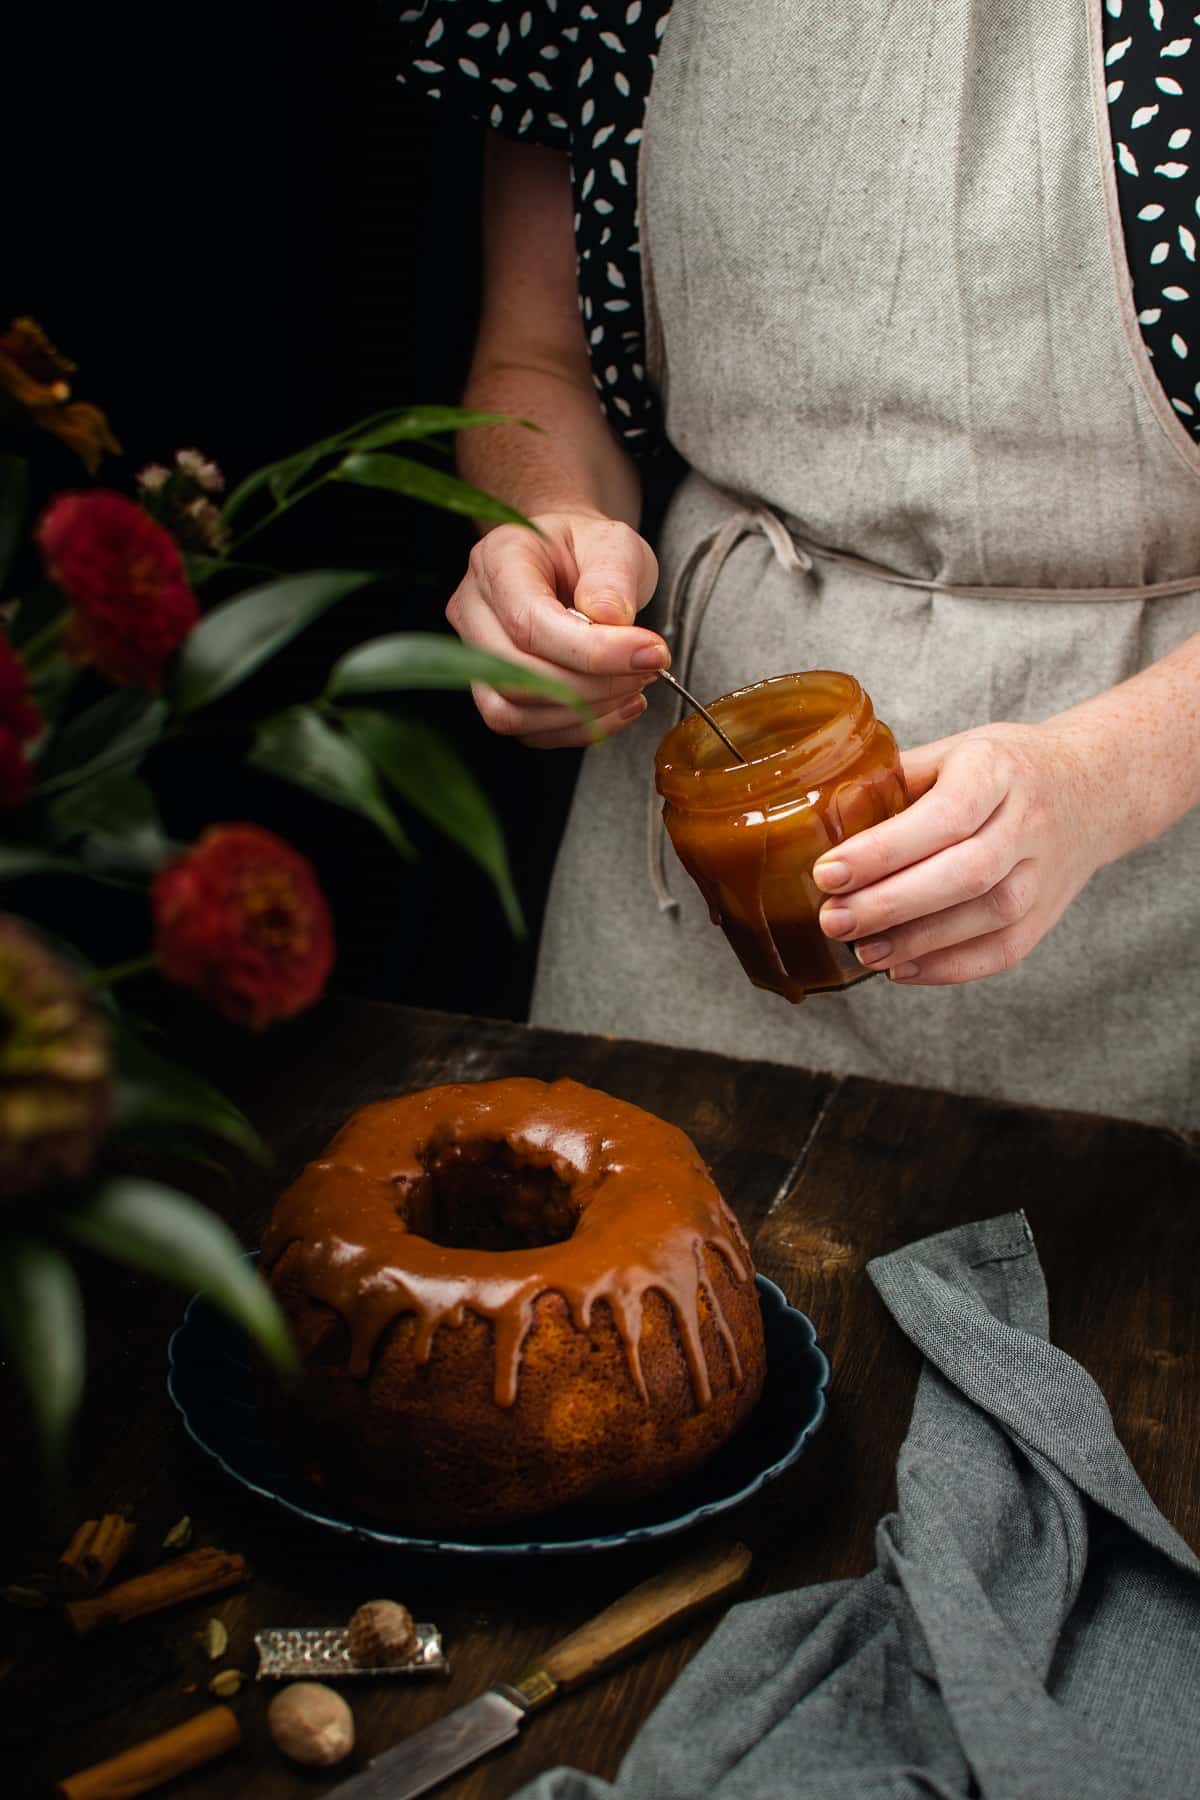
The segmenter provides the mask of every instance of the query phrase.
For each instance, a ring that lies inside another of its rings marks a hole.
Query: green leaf
[[[271,566],[204,552],[190,551],[182,553],[189,584],[196,589],[215,577],[235,575],[261,578],[276,574]]]
[[[192,1071],[166,1059],[149,1049],[125,1024],[111,1023],[117,1075],[113,1130],[120,1138],[141,1142],[150,1138],[164,1146],[170,1133],[176,1131],[189,1143],[196,1131],[221,1140],[239,1150],[259,1164],[269,1164],[271,1156],[251,1123],[230,1100]]]
[[[593,717],[587,704],[566,684],[477,649],[450,635],[412,632],[389,635],[362,644],[342,658],[333,668],[327,690],[330,695],[420,689],[464,689],[477,681],[509,691],[535,693],[572,707],[587,723]]]
[[[490,803],[468,767],[441,734],[424,723],[369,709],[349,708],[340,714],[350,735],[404,799],[468,853],[493,881],[514,936],[525,937],[525,926],[500,826]]]
[[[310,791],[327,801],[357,813],[374,823],[398,852],[410,860],[415,853],[388,804],[367,755],[310,707],[298,706],[260,722],[248,762]]]
[[[0,456],[0,587],[6,578],[23,538],[29,495],[29,471],[27,462],[19,456],[7,453]]]
[[[265,488],[278,505],[305,474],[325,458],[334,455],[347,447],[357,426],[315,441],[301,450],[263,466],[246,477],[229,496],[222,509],[222,521],[228,527],[250,499]],[[387,413],[375,415],[372,421],[389,417]]]
[[[308,472],[325,458],[350,448],[378,448],[400,441],[425,441],[434,434],[497,423],[516,423],[536,432],[542,429],[533,422],[504,415],[453,407],[431,405],[382,410],[336,433],[316,441],[297,452],[259,468],[246,477],[228,497],[222,510],[223,521],[228,526],[252,497],[265,487],[277,503],[281,503]]]
[[[381,448],[398,441],[423,441],[436,434],[496,424],[516,424],[537,432],[542,429],[531,421],[506,415],[445,406],[415,406],[386,416],[378,422],[367,422],[345,434],[345,439],[357,450]]]
[[[383,454],[355,451],[345,457],[333,472],[333,479],[362,486],[384,489],[470,518],[512,523],[535,529],[522,514],[507,504],[452,476],[412,460]]]
[[[278,504],[286,499],[291,491],[318,462],[335,451],[338,444],[326,441],[294,454],[274,464],[268,477],[267,486],[272,497]]]
[[[14,647],[23,650],[27,643],[44,632],[45,628],[66,616],[66,605],[62,592],[50,582],[41,582],[23,592],[18,599],[15,612],[6,627],[10,640]]]
[[[369,571],[329,570],[284,576],[227,601],[204,618],[184,641],[170,689],[173,706],[180,713],[193,712],[244,680],[333,604],[376,578]]]
[[[46,797],[78,782],[113,769],[132,770],[161,735],[167,718],[167,704],[157,696],[121,689],[106,696],[71,719],[54,733],[37,762],[38,797]]]
[[[50,805],[50,825],[55,837],[65,842],[81,840],[78,853],[87,868],[105,873],[152,874],[165,859],[170,848],[152,792],[143,779],[123,771],[117,771],[66,791]]]
[[[81,861],[36,843],[0,843],[0,884],[25,878],[47,875],[91,880],[108,887],[129,890],[145,886],[142,881],[121,873],[90,867]]]
[[[51,730],[65,709],[75,688],[83,674],[83,670],[62,656],[49,658],[32,677],[30,685],[33,698]]]
[[[343,443],[342,434],[334,434],[286,457],[262,466],[247,476],[227,498],[221,510],[222,522],[228,529],[250,499],[265,489],[277,500],[285,493],[291,479],[296,479],[324,457],[335,453]]]
[[[38,844],[0,842],[0,882],[47,874],[85,876],[90,872],[78,861]]]
[[[69,1430],[83,1394],[86,1354],[82,1307],[78,1284],[69,1263],[50,1245],[33,1239],[6,1237],[0,1241],[0,1334],[28,1392],[36,1428],[51,1468],[61,1468]]]
[[[186,1196],[159,1183],[132,1177],[116,1177],[106,1182],[78,1205],[66,1208],[58,1215],[62,1228],[71,1238],[105,1255],[190,1290],[197,1288],[253,1335],[278,1368],[294,1368],[295,1356],[288,1328],[272,1292],[252,1269],[235,1237],[224,1223]]]

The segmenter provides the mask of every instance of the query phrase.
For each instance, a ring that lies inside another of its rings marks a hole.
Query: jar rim
[[[738,688],[705,704],[736,742],[736,718],[728,716],[747,696],[760,696],[767,690],[792,686],[798,692],[818,683],[832,689],[843,705],[792,743],[750,758],[746,763],[727,763],[711,767],[697,766],[693,748],[711,735],[711,729],[697,713],[687,713],[664,735],[655,754],[655,781],[658,792],[666,799],[695,809],[716,810],[779,794],[781,781],[792,783],[801,778],[815,785],[836,775],[861,752],[876,722],[872,702],[859,681],[843,671],[816,669],[783,674]]]

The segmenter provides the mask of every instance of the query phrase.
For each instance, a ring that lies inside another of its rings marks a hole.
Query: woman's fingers
[[[914,802],[925,794],[937,778],[942,765],[950,751],[960,745],[962,733],[957,735],[930,742],[915,749],[902,752],[901,763],[910,800]]]
[[[606,519],[574,521],[570,532],[577,573],[571,597],[576,608],[596,623],[612,626],[631,626],[639,609],[651,598],[657,584],[658,570],[656,558],[643,538],[624,523]]]
[[[969,901],[982,900],[1010,875],[1019,859],[1015,835],[1002,807],[983,830],[902,868],[900,872],[825,902],[819,913],[821,928],[827,936],[840,940],[878,934]]]
[[[1004,973],[1023,961],[1045,933],[1028,915],[1022,921],[897,966],[889,971],[889,979],[901,985],[955,985]]]
[[[465,642],[571,687],[592,706],[636,691],[650,680],[652,675],[623,668],[610,673],[578,673],[574,667],[564,667],[560,659],[547,659],[515,647],[495,609],[474,583],[464,583],[453,599],[447,615],[455,629]],[[580,615],[569,615],[556,599],[545,603],[574,622],[567,628],[573,636],[586,639],[605,636],[608,628],[590,626]],[[552,699],[513,692],[520,705],[561,705]]]
[[[930,952],[952,948],[1015,926],[1025,919],[1035,903],[1037,888],[1035,866],[1030,858],[1020,862],[982,898],[963,902],[897,927],[886,936],[870,936],[855,943],[854,951],[862,966],[875,970],[892,971],[928,956]]]
[[[513,736],[528,742],[549,732],[569,731],[579,734],[572,740],[584,744],[593,740],[595,734],[572,708],[554,703],[538,702],[526,695],[505,693],[485,684],[473,684],[472,693],[481,716],[490,729],[500,735]],[[592,724],[610,721],[619,712],[629,708],[629,718],[640,716],[645,707],[640,688],[635,688],[617,694],[593,705],[589,711]]]
[[[468,573],[447,605],[447,618],[464,641],[573,689],[592,710],[592,728],[571,709],[551,697],[477,683],[473,690],[479,712],[491,729],[541,747],[583,744],[623,728],[645,710],[641,691],[670,660],[668,648],[658,635],[633,624],[638,609],[652,594],[657,578],[656,558],[638,534],[622,523],[589,514],[544,514],[538,518],[539,535],[517,527],[501,527],[487,534],[472,550]]]
[[[814,881],[823,891],[840,896],[857,891],[972,838],[986,822],[1004,798],[1008,784],[985,744],[973,740],[947,752],[934,781],[907,810],[846,840],[818,859],[813,868]],[[914,757],[914,778],[919,779],[926,773],[927,763]],[[941,903],[947,906],[969,895],[955,891]]]
[[[472,552],[471,567],[480,592],[513,652],[586,677],[648,672],[669,665],[670,656],[662,639],[651,631],[628,624],[595,624],[580,611],[560,601],[553,582],[554,571],[543,543],[514,527],[512,539],[503,542],[505,527],[481,540]],[[472,642],[468,626],[450,611],[451,624]]]
[[[561,728],[539,729],[522,734],[521,741],[530,748],[541,749],[572,747],[580,748],[616,735],[640,718],[647,708],[644,696],[637,695],[596,716],[595,730],[587,732],[577,719]]]

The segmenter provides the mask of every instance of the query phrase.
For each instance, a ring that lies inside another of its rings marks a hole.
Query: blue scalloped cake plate
[[[618,1548],[672,1535],[739,1506],[795,1464],[826,1415],[829,1366],[808,1316],[789,1305],[777,1285],[758,1275],[768,1367],[761,1401],[741,1431],[699,1471],[652,1500],[640,1502],[618,1515],[611,1508],[590,1513],[579,1508],[543,1520],[477,1536],[442,1539],[401,1535],[355,1517],[292,1470],[270,1435],[257,1404],[252,1356],[242,1332],[199,1295],[193,1298],[169,1345],[168,1390],[193,1441],[243,1488],[309,1522],[369,1548],[493,1558],[569,1555]]]

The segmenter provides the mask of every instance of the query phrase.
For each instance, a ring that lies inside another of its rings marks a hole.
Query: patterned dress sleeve
[[[579,9],[557,0],[428,0],[425,5],[409,7],[400,14],[404,66],[400,78],[414,92],[450,105],[468,117],[508,137],[565,150],[570,148],[571,129],[566,95],[575,93]]]

